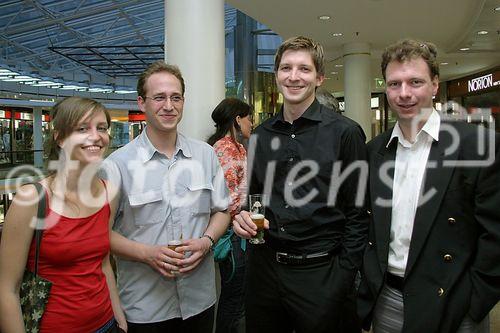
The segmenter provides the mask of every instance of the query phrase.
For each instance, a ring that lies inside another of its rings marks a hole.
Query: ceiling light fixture
[[[65,90],[71,90],[84,91],[88,89],[88,87],[79,85],[71,84],[66,84],[61,87],[60,88],[60,89]]]
[[[61,86],[62,84],[55,82],[45,80],[47,81],[38,81],[33,84],[32,85],[36,87],[46,87],[57,86]]]
[[[98,93],[109,93],[113,91],[113,89],[109,87],[92,87],[88,89],[89,92]]]
[[[339,73],[335,71],[332,71],[331,74],[336,75]]]
[[[488,31],[484,30],[480,30],[482,31],[478,31],[477,34],[480,35],[487,35],[488,33]]]
[[[461,51],[467,51],[471,49],[468,47],[464,47],[459,49]]]
[[[447,65],[450,63],[446,62],[441,62],[440,65]]]
[[[493,9],[495,10],[493,11],[500,12],[500,6]]]
[[[1,69],[0,67],[0,74],[1,76],[14,75],[19,75],[19,73],[11,71],[7,69]]]
[[[40,81],[40,79],[25,75],[17,75],[19,76],[9,77],[4,77],[0,79],[7,82],[25,82]]]
[[[12,71],[10,68],[0,67],[0,81],[17,83],[39,87],[56,89],[69,90],[84,91],[105,93],[128,94],[136,93],[135,89],[124,86],[118,88],[114,91],[113,87],[109,86],[96,86],[90,87],[84,84],[78,83],[64,82],[58,79],[54,79],[49,77],[35,77],[39,75],[32,76],[32,74],[27,75]]]
[[[335,67],[339,68],[344,66],[341,64],[337,64],[336,63]]]
[[[332,33],[332,36],[335,37],[339,37],[343,35],[343,33]]]
[[[319,18],[317,19],[322,20],[328,20],[332,17],[328,15],[321,15],[317,17]]]

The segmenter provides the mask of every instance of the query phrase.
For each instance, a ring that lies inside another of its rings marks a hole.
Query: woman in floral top
[[[226,183],[229,189],[231,198],[230,213],[232,218],[239,213],[242,204],[245,200],[246,192],[246,150],[241,142],[249,139],[252,127],[252,122],[250,117],[251,107],[241,100],[234,98],[226,98],[215,108],[212,114],[216,129],[215,133],[208,139],[208,143],[212,144],[224,171]],[[243,251],[241,238],[234,234],[232,238],[232,256],[219,264],[221,277],[221,293],[218,306],[216,325],[216,333],[231,332],[237,332],[239,326],[243,324],[242,320],[244,316],[244,294],[245,256]]]

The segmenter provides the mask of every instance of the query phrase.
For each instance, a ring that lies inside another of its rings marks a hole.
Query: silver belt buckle
[[[280,260],[281,256],[285,256],[285,258],[288,254],[287,253],[277,252],[276,253],[276,261],[279,263],[283,264],[287,264],[287,262],[283,261]]]

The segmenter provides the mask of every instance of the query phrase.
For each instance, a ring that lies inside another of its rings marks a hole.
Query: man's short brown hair
[[[414,59],[421,58],[427,63],[432,80],[435,76],[439,77],[439,66],[436,59],[437,55],[437,48],[433,43],[410,39],[404,39],[387,47],[382,56],[381,68],[384,79],[386,78],[386,70],[389,63],[393,61],[397,61],[401,63]]]
[[[163,72],[169,73],[173,75],[180,81],[182,90],[182,95],[184,95],[185,89],[185,85],[184,80],[180,71],[177,66],[168,64],[161,60],[155,62],[148,66],[144,72],[140,74],[137,84],[137,90],[138,96],[145,97],[147,93],[145,86],[148,78],[154,74],[158,73]]]
[[[318,43],[309,38],[302,36],[294,37],[287,40],[281,44],[277,51],[275,58],[274,70],[277,72],[284,52],[288,50],[305,50],[310,53],[317,72],[319,75],[323,76],[325,72],[324,59],[324,54],[323,47]]]

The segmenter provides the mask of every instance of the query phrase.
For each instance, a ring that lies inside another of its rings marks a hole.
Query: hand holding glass
[[[252,195],[249,195],[250,216],[253,222],[257,227],[257,234],[249,240],[250,243],[255,244],[261,244],[265,243],[264,236],[264,224],[265,214],[264,195],[260,194],[256,194]]]
[[[173,239],[168,241],[167,245],[170,250],[175,251],[177,247],[181,246],[183,242],[182,237],[183,239],[182,230],[182,225],[180,226],[181,232],[180,230],[180,235],[179,239],[176,239],[175,236],[174,228],[172,226],[172,235]],[[172,269],[171,274],[176,275],[180,274],[176,271],[178,270],[173,270]]]

